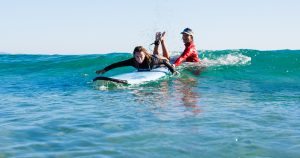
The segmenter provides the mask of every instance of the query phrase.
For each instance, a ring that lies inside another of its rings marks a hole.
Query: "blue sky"
[[[218,0],[119,0],[18,0],[0,0],[0,52],[17,53],[28,53],[49,54],[54,53],[71,54],[78,53],[82,54],[97,53],[124,52],[131,52],[135,46],[142,45],[149,49],[149,44],[153,42],[155,31],[167,31],[167,42],[168,46],[171,51],[182,51],[184,47],[182,42],[180,33],[185,27],[189,27],[193,29],[195,34],[195,40],[198,50],[207,49],[213,50],[226,49],[237,49],[244,48],[264,50],[285,49],[300,49],[300,0],[228,0],[224,1]]]

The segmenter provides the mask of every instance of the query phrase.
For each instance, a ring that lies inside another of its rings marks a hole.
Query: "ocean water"
[[[178,68],[180,75],[176,76],[169,75],[159,80],[135,86],[113,85],[102,88],[91,81],[96,76],[95,71],[114,62],[130,58],[131,53],[117,53],[93,55],[20,55],[4,54],[0,55],[0,158],[11,157],[166,157],[238,157],[245,158],[249,157],[300,158],[300,51],[294,50],[261,51],[255,50],[224,50],[222,51],[198,51],[202,61],[202,66],[186,64]],[[107,72],[104,76],[110,76],[135,70],[127,66]]]

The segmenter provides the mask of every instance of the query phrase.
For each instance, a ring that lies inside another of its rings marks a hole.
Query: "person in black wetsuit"
[[[127,66],[131,66],[135,67],[138,71],[150,71],[155,68],[160,66],[161,65],[165,65],[172,73],[177,73],[174,68],[169,62],[168,59],[159,56],[155,54],[153,55],[149,54],[147,50],[141,46],[136,46],[133,52],[133,55],[134,57],[127,60],[122,61],[112,64],[108,66],[103,69],[99,70],[96,71],[97,74],[102,74],[110,70],[115,68]],[[154,44],[157,45],[157,42]]]

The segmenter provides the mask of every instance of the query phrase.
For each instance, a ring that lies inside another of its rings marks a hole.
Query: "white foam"
[[[216,66],[233,65],[243,65],[247,64],[251,61],[251,57],[246,56],[242,54],[228,54],[221,56],[216,59],[210,59],[206,58],[202,59],[202,63],[203,65],[208,67],[209,66]]]

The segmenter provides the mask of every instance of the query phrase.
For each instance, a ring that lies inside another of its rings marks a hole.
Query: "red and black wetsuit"
[[[104,68],[105,71],[109,71],[110,70],[118,67],[131,66],[135,67],[139,71],[149,71],[163,64],[164,65],[165,65],[173,74],[175,70],[174,69],[168,61],[167,59],[161,59],[153,55],[152,57],[151,55],[151,60],[147,60],[145,57],[145,60],[140,64],[136,62],[135,58],[133,58],[126,60],[115,63],[108,66]]]
[[[179,66],[183,61],[190,62],[200,62],[200,60],[198,56],[198,52],[197,51],[194,43],[193,42],[185,44],[185,49],[184,51],[176,61],[174,62],[175,66]]]

